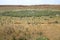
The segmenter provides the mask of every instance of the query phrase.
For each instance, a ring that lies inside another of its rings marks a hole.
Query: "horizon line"
[[[0,4],[1,5],[28,5],[26,6],[33,5],[60,5],[60,4]]]

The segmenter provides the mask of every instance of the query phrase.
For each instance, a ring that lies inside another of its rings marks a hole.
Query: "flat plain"
[[[28,6],[18,6],[14,5],[13,7],[12,5],[6,6],[8,5],[4,6],[6,5],[2,6],[1,4],[0,9],[0,40],[60,40],[60,5],[42,5]]]

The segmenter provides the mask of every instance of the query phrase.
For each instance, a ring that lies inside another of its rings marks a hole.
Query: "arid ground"
[[[0,9],[0,40],[60,40],[60,5],[42,5],[28,6],[18,6],[14,5],[16,6],[10,6],[12,5],[8,6],[7,5],[5,6],[6,5],[2,6],[1,4]]]

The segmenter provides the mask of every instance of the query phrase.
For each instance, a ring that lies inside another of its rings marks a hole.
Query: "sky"
[[[0,5],[35,5],[48,4],[59,4],[60,6],[60,0],[0,0]]]

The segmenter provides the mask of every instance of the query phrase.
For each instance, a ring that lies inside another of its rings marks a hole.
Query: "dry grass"
[[[42,36],[46,37],[50,40],[60,40],[60,16],[56,17],[49,18],[51,17],[49,16],[45,16],[37,17],[33,18],[35,17],[25,17],[21,18],[17,17],[11,17],[7,16],[9,17],[5,16],[1,16],[0,19],[0,40],[35,40],[42,35]],[[58,21],[58,23],[53,23],[54,21]],[[49,24],[49,22],[50,22],[50,23]],[[42,34],[41,35],[41,33],[42,33]]]
[[[15,17],[10,15],[10,16],[2,16],[0,15],[0,40],[37,40],[37,39],[40,40],[41,37],[43,38],[42,40],[44,40],[44,38],[47,38],[47,39],[45,39],[45,40],[60,40],[60,15],[54,15],[53,17],[51,14],[50,16],[39,16],[39,17],[38,16],[36,17],[31,16],[31,17],[21,17],[19,16],[19,17]],[[51,10],[51,11],[54,11],[52,13],[54,12],[55,13],[55,11],[57,11],[56,13],[60,13],[60,5],[57,5],[57,6],[48,6],[47,4],[46,6],[43,5],[43,6],[28,6],[28,7],[27,6],[21,6],[21,7],[20,6],[16,6],[14,7],[13,5],[12,7],[10,6],[9,8],[8,6],[5,7],[4,5],[3,7],[0,7],[0,14],[1,12],[5,12],[5,11],[21,11],[21,10],[31,10],[32,11],[32,10],[37,10],[37,11],[40,11],[40,10]],[[15,16],[17,16],[16,14]],[[20,14],[17,14],[20,15]],[[12,13],[10,12],[12,14]],[[9,12],[8,13],[9,13]],[[45,13],[45,12],[44,12]],[[14,15],[14,14],[13,14]],[[39,37],[40,37],[40,38]],[[38,38],[39,38],[39,39]]]

